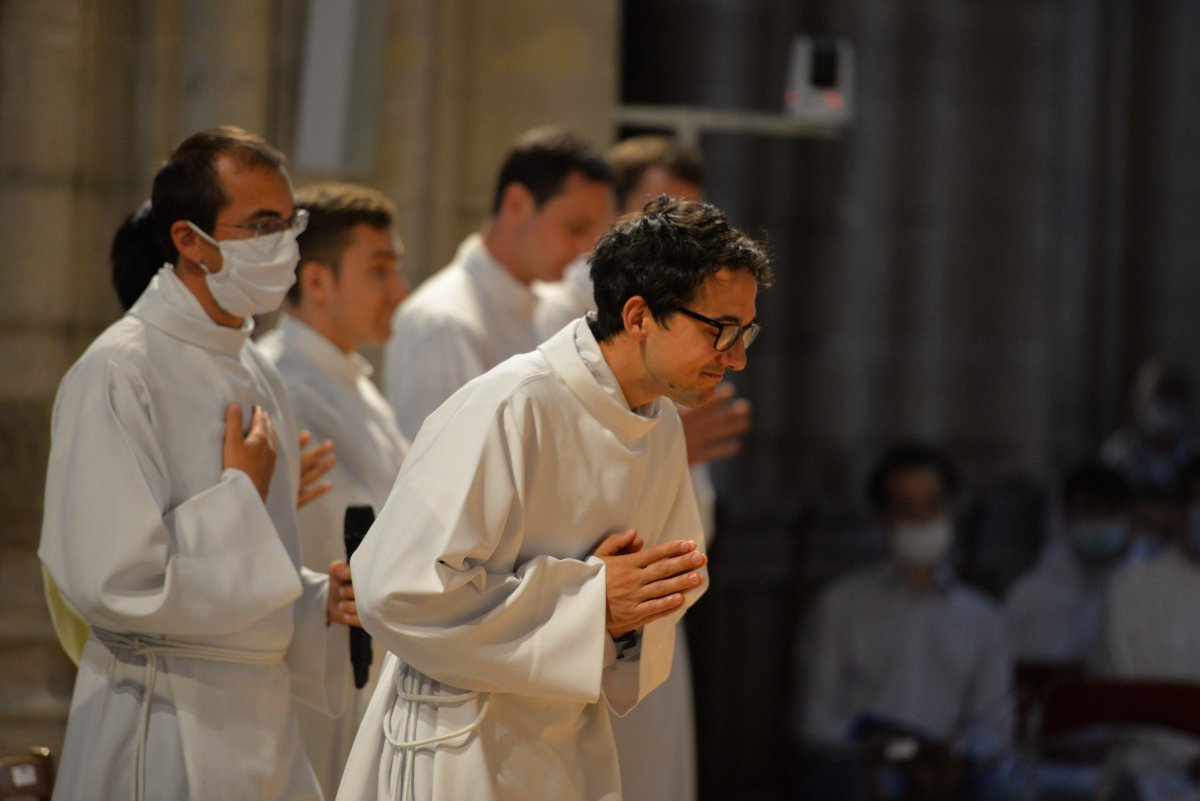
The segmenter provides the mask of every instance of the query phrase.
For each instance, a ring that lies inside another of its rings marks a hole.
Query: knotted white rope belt
[[[449,694],[436,694],[414,691],[425,685],[425,689],[430,689],[433,681],[415,669],[397,659],[393,680],[397,699],[407,707],[403,723],[393,724],[393,713],[400,704],[392,703],[384,714],[382,727],[385,740],[394,752],[392,756],[393,768],[390,791],[397,801],[410,797],[413,790],[415,754],[418,749],[434,747],[441,743],[467,737],[478,729],[489,710],[493,694],[474,691]],[[465,703],[480,696],[485,696],[479,712],[471,723],[455,731],[425,738],[414,739],[420,714],[410,708],[414,704],[425,704],[433,706],[447,706]],[[401,765],[395,765],[397,757]]]
[[[172,656],[218,662],[267,666],[281,663],[286,653],[286,649],[265,651],[222,647],[170,640],[134,634],[117,633],[93,627],[92,634],[112,651],[127,651],[145,659],[144,690],[140,713],[135,752],[134,781],[133,793],[134,801],[143,801],[145,794],[145,755],[151,705],[158,670],[157,661],[160,656]]]

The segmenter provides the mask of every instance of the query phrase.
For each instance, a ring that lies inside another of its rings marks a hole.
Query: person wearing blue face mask
[[[1106,600],[1098,666],[1106,674],[1122,678],[1200,681],[1200,460],[1192,460],[1180,472],[1180,502],[1185,510],[1176,541],[1155,557],[1134,565],[1114,578]]]
[[[982,797],[986,771],[1008,749],[1013,729],[1010,665],[1001,614],[992,602],[957,579],[948,564],[955,536],[954,508],[957,480],[953,467],[941,452],[920,444],[904,444],[885,452],[870,476],[868,494],[887,539],[890,558],[846,576],[829,588],[818,601],[802,649],[804,680],[801,738],[817,757],[803,793],[806,798],[855,798],[855,788],[834,777],[839,758],[844,771],[847,753],[855,761],[860,748],[886,742],[912,751],[912,771],[884,794],[937,790],[938,797]]]
[[[1129,519],[1130,490],[1120,472],[1098,463],[1087,462],[1072,467],[1064,476],[1061,492],[1061,535],[1049,539],[1036,566],[1014,584],[1007,596],[1005,606],[1010,643],[1017,662],[1081,667],[1091,652],[1099,632],[1105,589],[1113,573],[1129,562],[1131,537]]]

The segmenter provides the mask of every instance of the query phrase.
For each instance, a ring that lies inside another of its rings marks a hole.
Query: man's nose
[[[727,350],[720,353],[719,363],[723,366],[730,370],[739,371],[745,368],[747,359],[745,346],[742,338],[738,337],[735,341],[734,345]]]

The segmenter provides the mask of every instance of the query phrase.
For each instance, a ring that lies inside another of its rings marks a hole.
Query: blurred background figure
[[[1164,363],[1161,359],[1150,359],[1138,371],[1129,393],[1127,422],[1103,441],[1101,459],[1123,473],[1133,492],[1134,549],[1143,554],[1153,554],[1169,544],[1181,521],[1178,503],[1178,482],[1181,469],[1200,454],[1200,442],[1196,437],[1193,424],[1193,394],[1189,376],[1181,367]]]
[[[1114,579],[1107,598],[1099,655],[1099,666],[1102,672],[1115,677],[1139,679],[1165,679],[1200,682],[1200,460],[1194,460],[1180,471],[1179,477],[1186,516],[1178,541],[1152,558],[1132,566]]]
[[[378,512],[386,500],[410,443],[401,435],[391,408],[370,379],[374,368],[358,352],[361,345],[385,343],[390,336],[392,315],[409,290],[402,271],[403,247],[396,232],[397,216],[393,203],[378,191],[357,184],[325,183],[302,187],[296,194],[297,207],[309,211],[308,227],[298,240],[300,252],[296,283],[290,288],[278,328],[264,336],[258,345],[278,369],[298,425],[311,433],[319,443],[337,443],[337,458],[327,476],[330,491],[304,506],[299,515],[302,560],[312,570],[327,570],[330,563],[346,557],[342,524],[347,506],[366,505]],[[326,797],[333,798],[362,715],[374,689],[383,655],[376,653],[366,687],[355,690],[351,680],[346,689],[350,700],[342,717],[330,718],[298,703],[295,707],[305,748]]]
[[[584,139],[559,128],[538,128],[521,136],[500,167],[490,218],[482,232],[466,237],[452,263],[418,288],[399,308],[394,321],[395,336],[387,343],[384,356],[386,393],[405,436],[414,439],[425,417],[464,384],[513,355],[533,350],[542,340],[535,322],[538,300],[531,284],[536,280],[557,282],[574,259],[591,248],[613,218],[612,175],[602,156]]]
[[[888,541],[889,560],[858,570],[835,582],[818,600],[801,652],[801,668],[805,674],[800,721],[802,741],[815,747],[816,758],[803,784],[807,798],[851,798],[880,779],[873,771],[882,762],[902,763],[905,769],[887,773],[879,792],[888,797],[977,797],[987,783],[987,768],[1009,747],[1013,730],[1010,666],[1002,617],[993,602],[959,582],[948,564],[955,537],[956,471],[943,454],[923,444],[903,444],[886,451],[870,474],[867,493]]]
[[[159,239],[154,232],[150,201],[146,200],[140,207],[123,221],[114,235],[110,249],[109,260],[113,287],[116,292],[122,308],[127,310],[135,303],[155,275],[168,260]]]
[[[1007,595],[1005,609],[1010,647],[1016,661],[1081,667],[1093,648],[1099,632],[1106,586],[1114,572],[1128,562],[1130,552],[1129,491],[1124,477],[1118,471],[1095,462],[1076,465],[1064,475],[1061,487],[1061,529],[1045,543],[1038,565],[1016,582]]]

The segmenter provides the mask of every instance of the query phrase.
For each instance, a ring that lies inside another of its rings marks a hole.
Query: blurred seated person
[[[1200,681],[1200,460],[1194,460],[1181,471],[1180,484],[1185,511],[1183,523],[1176,542],[1154,557],[1131,566],[1113,579],[1107,596],[1098,655],[1099,667],[1104,674],[1119,678]]]
[[[1104,441],[1101,451],[1102,461],[1120,471],[1125,477],[1132,491],[1131,519],[1135,554],[1152,555],[1167,546],[1172,532],[1180,526],[1179,513],[1175,501],[1180,470],[1187,464],[1200,456],[1200,445],[1192,426],[1192,392],[1189,377],[1182,368],[1164,364],[1160,359],[1150,359],[1139,370],[1130,391],[1127,422]]]
[[[1061,533],[1048,539],[1037,566],[1016,582],[1005,600],[1009,644],[1018,663],[1081,665],[1092,651],[1101,625],[1105,587],[1116,569],[1128,563],[1130,548],[1129,511],[1129,489],[1123,476],[1114,469],[1098,463],[1084,463],[1071,468],[1064,477],[1061,493],[1062,513]]]
[[[876,797],[981,798],[988,768],[1009,746],[1013,731],[1011,673],[1002,614],[990,600],[959,582],[947,561],[955,538],[956,472],[943,454],[921,444],[905,444],[887,451],[870,475],[868,490],[874,511],[886,534],[891,558],[859,570],[834,583],[818,600],[804,651],[804,706],[801,718],[802,740],[831,754],[863,753],[871,764],[907,764],[909,769],[885,771],[889,781],[874,789]],[[863,776],[847,774],[844,760],[815,767],[805,787],[805,797],[853,797],[854,790],[838,782],[852,779],[861,792]]]

